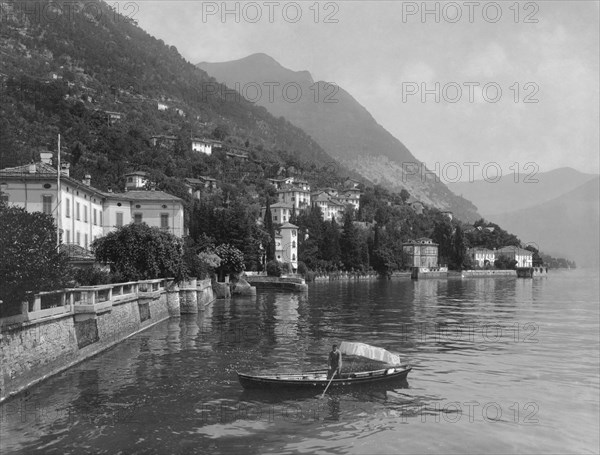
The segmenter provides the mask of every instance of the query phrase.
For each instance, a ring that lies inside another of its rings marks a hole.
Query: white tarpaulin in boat
[[[399,355],[390,353],[390,352],[382,348],[372,346],[367,344],[354,342],[348,342],[344,341],[340,345],[339,349],[342,354],[358,356],[387,363],[391,365],[399,365],[401,364]]]

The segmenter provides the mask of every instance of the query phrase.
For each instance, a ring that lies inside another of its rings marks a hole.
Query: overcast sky
[[[451,162],[499,162],[507,174],[515,161],[522,170],[527,162],[537,163],[540,173],[566,165],[584,172],[599,173],[599,135],[599,1],[554,1],[520,2],[516,9],[513,2],[479,2],[471,7],[468,2],[428,2],[429,10],[439,9],[438,23],[434,12],[422,17],[421,2],[379,1],[316,2],[311,1],[291,2],[227,2],[227,8],[232,12],[223,17],[223,2],[177,1],[139,1],[135,12],[127,10],[149,33],[176,47],[191,63],[228,61],[259,52],[269,54],[285,67],[295,70],[308,70],[315,79],[339,84],[366,107],[377,121],[407,146],[415,156],[431,168]],[[421,88],[432,90],[422,102]],[[482,97],[481,88],[487,84],[487,101]],[[436,82],[439,86],[440,103],[435,100]]]

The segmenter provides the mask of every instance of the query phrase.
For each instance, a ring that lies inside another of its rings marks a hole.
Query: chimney
[[[51,152],[46,152],[40,152],[40,156],[41,162],[48,165],[52,165],[52,161],[53,155]]]
[[[70,164],[68,163],[62,163],[61,166],[61,174],[64,176],[69,177],[70,175]]]
[[[37,169],[36,164],[33,162],[31,162],[28,167],[28,172],[31,174],[35,174]]]
[[[83,184],[89,187],[90,185],[91,187],[91,175],[87,174],[84,177],[83,181],[82,179]]]

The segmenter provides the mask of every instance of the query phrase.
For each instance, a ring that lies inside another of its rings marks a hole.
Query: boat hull
[[[277,374],[261,376],[243,374],[238,372],[238,378],[241,385],[246,389],[262,389],[266,390],[281,389],[310,389],[317,390],[326,388],[330,381],[327,379],[326,372],[311,372],[296,374]],[[341,377],[333,379],[329,388],[334,388],[375,384],[379,384],[406,379],[407,375],[411,371],[411,367],[406,365],[398,367],[391,367],[387,369],[364,372],[347,373],[343,373]]]

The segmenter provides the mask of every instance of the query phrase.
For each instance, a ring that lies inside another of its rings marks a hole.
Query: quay
[[[171,278],[74,288],[36,294],[31,303],[24,303],[20,314],[0,319],[0,402],[41,381],[105,350],[137,333],[171,317],[176,317],[184,313],[196,313],[215,300],[210,279],[204,280],[192,280],[176,285]]]
[[[303,278],[287,276],[278,277],[255,274],[250,274],[246,273],[243,277],[250,285],[255,287],[258,289],[272,289],[289,291],[306,292],[308,291],[308,286]]]

